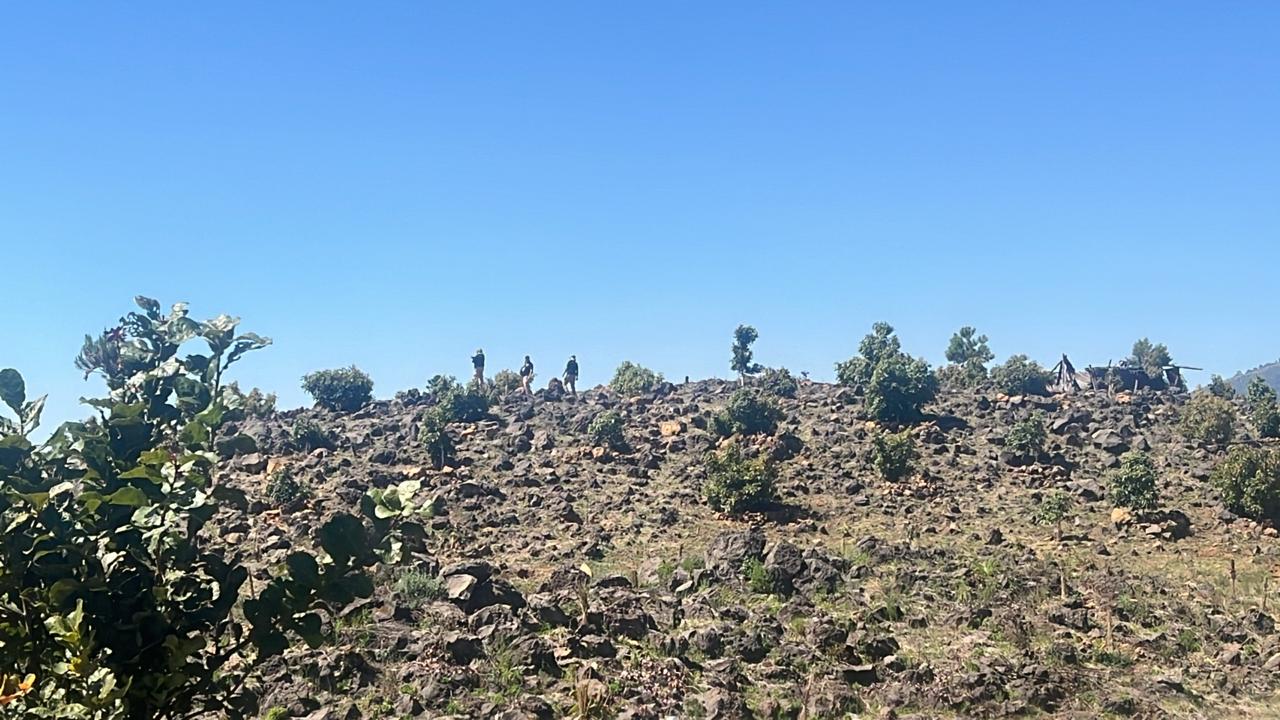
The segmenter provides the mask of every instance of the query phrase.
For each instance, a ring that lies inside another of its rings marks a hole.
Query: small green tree
[[[624,431],[625,424],[621,414],[616,411],[610,410],[598,414],[590,423],[588,427],[588,433],[595,444],[617,450],[623,450],[626,446]]]
[[[662,375],[630,361],[624,361],[616,370],[613,378],[610,383],[610,388],[616,393],[625,397],[632,397],[647,393],[651,391],[664,382]]]
[[[936,397],[939,381],[926,362],[902,352],[900,344],[892,326],[883,322],[873,324],[872,332],[863,338],[859,346],[859,356],[836,364],[838,383],[865,391],[867,412],[881,421],[896,423],[914,421],[920,418],[922,406]]]
[[[939,380],[948,387],[971,388],[981,385],[987,378],[986,365],[994,356],[988,345],[988,338],[984,335],[978,335],[974,327],[966,326],[953,335],[946,350],[946,358],[950,364],[938,371]]]
[[[993,367],[990,372],[991,381],[996,389],[1008,395],[1045,395],[1052,375],[1036,362],[1029,359],[1026,355],[1019,354],[1009,357],[1004,364]]]
[[[1047,437],[1047,432],[1041,418],[1034,416],[1015,423],[1005,438],[1005,447],[1017,458],[1022,461],[1033,462],[1044,454]]]
[[[1235,398],[1236,392],[1230,383],[1221,376],[1217,374],[1213,375],[1209,384],[1206,389],[1210,394],[1223,399],[1231,400]]]
[[[1044,496],[1035,514],[1038,523],[1055,526],[1055,541],[1061,542],[1062,536],[1062,523],[1070,517],[1073,504],[1071,496],[1061,489],[1056,489]]]
[[[1280,520],[1280,452],[1251,446],[1235,446],[1213,472],[1211,478],[1218,490],[1226,507],[1237,514],[1259,520]]]
[[[1167,347],[1163,344],[1154,344],[1144,337],[1134,343],[1129,361],[1131,365],[1140,368],[1151,377],[1163,377],[1164,368],[1172,364],[1173,362]]]
[[[732,348],[731,369],[738,374],[740,381],[744,383],[747,376],[756,374],[760,371],[761,367],[753,362],[753,352],[750,346],[758,339],[758,333],[754,327],[747,325],[739,325],[734,332],[734,341]]]
[[[1234,408],[1229,401],[1206,392],[1195,392],[1183,407],[1179,428],[1186,437],[1213,445],[1225,445],[1233,439],[1236,417]]]
[[[878,322],[873,325],[872,332],[863,338],[859,346],[859,355],[836,365],[837,379],[839,384],[852,387],[864,387],[870,383],[876,365],[883,359],[901,355],[901,345],[893,327],[885,322]]]
[[[1280,437],[1280,406],[1277,402],[1277,395],[1275,391],[1263,378],[1255,376],[1248,384],[1246,392],[1246,406],[1249,412],[1249,416],[1256,428],[1260,437],[1267,438],[1273,438]]]
[[[1155,509],[1158,501],[1157,484],[1157,473],[1154,463],[1147,454],[1140,452],[1129,452],[1122,457],[1120,467],[1112,473],[1110,494],[1114,505],[1139,510],[1148,510]]]
[[[909,428],[896,433],[882,432],[873,437],[871,454],[873,465],[882,478],[891,481],[897,481],[907,477],[913,472],[915,462],[919,457],[913,433]]]
[[[353,365],[347,368],[315,371],[303,377],[302,388],[311,395],[318,405],[327,409],[342,412],[351,412],[359,409],[372,400],[373,381],[368,375]]]
[[[741,388],[734,392],[725,408],[712,418],[712,428],[718,435],[725,437],[736,434],[770,434],[775,431],[778,423],[784,416],[781,410],[769,399],[753,389]]]
[[[734,514],[761,509],[775,501],[776,468],[766,456],[747,457],[736,444],[706,455],[705,464],[707,477],[703,486],[703,494],[708,504],[717,511]]]
[[[448,404],[436,404],[425,411],[422,416],[419,427],[419,440],[426,449],[434,467],[440,469],[447,465],[455,450],[455,445],[452,438],[448,432],[448,425],[452,418],[452,406]]]

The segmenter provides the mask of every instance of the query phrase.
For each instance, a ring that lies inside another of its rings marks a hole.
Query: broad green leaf
[[[317,613],[308,613],[299,617],[297,621],[296,630],[310,648],[316,648],[323,644],[325,638],[322,632],[322,618]]]
[[[69,599],[81,591],[83,585],[77,580],[69,578],[64,578],[54,583],[49,589],[48,594],[50,603],[56,607],[63,607]]]
[[[158,315],[160,308],[159,302],[151,298],[140,295],[136,295],[134,299],[136,304],[145,312],[149,315]]]
[[[47,399],[47,394],[24,404],[21,415],[24,428],[28,432],[38,427]]]
[[[286,559],[286,566],[292,579],[312,589],[319,587],[320,581],[320,570],[316,559],[310,554],[303,552],[293,552]]]
[[[239,434],[232,437],[220,440],[217,444],[218,453],[225,457],[230,457],[237,454],[245,454],[252,453],[257,451],[257,444],[253,437],[245,434]]]
[[[132,507],[143,507],[149,505],[149,500],[147,496],[141,489],[131,486],[126,486],[118,490],[107,497],[107,502],[111,504]]]
[[[318,533],[320,545],[338,565],[348,565],[352,559],[364,557],[369,550],[364,526],[358,518],[347,514],[339,514],[332,518],[322,526]]]
[[[25,400],[25,383],[22,376],[17,370],[10,368],[0,370],[0,399],[21,417],[22,407]]]

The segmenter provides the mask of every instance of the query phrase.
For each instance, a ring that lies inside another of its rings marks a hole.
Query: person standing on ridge
[[[473,380],[480,386],[484,386],[484,377],[485,357],[482,349],[478,349],[471,358],[474,369],[474,375]]]
[[[521,383],[521,387],[523,392],[528,395],[533,395],[530,386],[533,379],[534,371],[534,367],[532,362],[530,356],[526,355],[522,366],[519,372]]]
[[[579,373],[579,368],[576,356],[572,354],[566,365],[563,377],[565,385],[568,387],[572,395],[576,398],[576,383]]]

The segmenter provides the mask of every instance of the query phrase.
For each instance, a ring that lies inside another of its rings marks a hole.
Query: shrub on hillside
[[[1061,527],[1063,522],[1070,517],[1073,502],[1071,496],[1061,489],[1057,489],[1044,496],[1036,510],[1035,519],[1038,523],[1055,526],[1055,540],[1061,541],[1062,537]]]
[[[267,496],[276,507],[289,507],[309,496],[309,490],[297,480],[289,468],[283,468],[271,474],[268,480],[265,490]]]
[[[493,377],[491,382],[494,390],[498,398],[505,397],[521,389],[521,383],[520,376],[515,372],[508,369],[504,369],[497,372]]]
[[[899,354],[882,359],[876,364],[866,391],[866,408],[872,417],[882,421],[893,423],[914,422],[920,418],[923,405],[935,398],[938,387],[937,378],[923,359],[913,358],[905,354]]]
[[[1188,438],[1215,445],[1227,444],[1233,438],[1236,414],[1231,402],[1206,392],[1196,392],[1183,407],[1179,427],[1182,433]]]
[[[308,452],[320,448],[331,448],[333,444],[333,439],[330,433],[318,423],[312,420],[304,418],[298,418],[294,423],[291,429],[291,436],[294,446],[303,451]]]
[[[1139,510],[1148,510],[1155,509],[1158,500],[1157,487],[1157,473],[1154,463],[1147,454],[1140,452],[1129,452],[1122,457],[1121,466],[1112,473],[1110,483],[1110,496],[1114,505]]]
[[[1016,422],[1005,437],[1005,448],[1020,460],[1029,462],[1034,461],[1044,454],[1047,437],[1047,432],[1041,419],[1037,417],[1032,417]]]
[[[884,480],[897,481],[909,476],[913,470],[915,461],[919,458],[913,433],[909,428],[897,433],[882,432],[873,438],[871,456],[873,465]]]
[[[988,380],[988,372],[985,366],[971,362],[963,364],[949,364],[938,369],[936,374],[941,387],[952,389],[971,389],[979,387]]]
[[[865,336],[859,344],[859,355],[836,365],[837,380],[839,384],[856,388],[865,388],[871,381],[875,368],[880,361],[901,354],[901,346],[892,326],[884,322],[878,322],[873,325],[872,332]]]
[[[452,456],[455,448],[452,438],[448,433],[447,426],[451,419],[450,407],[442,405],[435,405],[427,410],[423,415],[419,429],[419,440],[423,445],[432,461],[433,466],[437,469],[443,468]]]
[[[1214,374],[1206,389],[1209,393],[1220,398],[1231,400],[1235,398],[1236,392],[1230,383],[1221,376]]]
[[[1228,509],[1239,515],[1259,520],[1280,520],[1280,451],[1248,446],[1238,446],[1233,448],[1212,474],[1212,480]]]
[[[234,405],[243,412],[246,417],[255,418],[263,418],[271,416],[276,412],[277,396],[273,393],[265,393],[257,387],[252,388],[249,393],[243,393],[240,389],[238,383],[233,382],[227,385],[227,391],[234,400]]]
[[[990,378],[993,385],[999,391],[1009,395],[1045,395],[1052,375],[1036,362],[1031,360],[1025,355],[1012,355],[1004,364],[993,367],[990,372]]]
[[[859,344],[859,355],[836,365],[837,379],[840,384],[856,388],[865,394],[867,411],[871,416],[883,421],[895,423],[913,421],[919,418],[922,406],[936,396],[938,381],[926,362],[902,352],[899,341],[892,326],[878,321]]]
[[[637,396],[651,391],[664,381],[662,375],[629,361],[624,361],[616,370],[613,378],[610,383],[610,387],[615,393],[627,397]]]
[[[705,463],[707,477],[703,486],[703,494],[708,504],[715,510],[732,514],[761,509],[775,501],[776,471],[771,461],[765,456],[747,457],[737,445],[730,445],[718,451],[708,454]]]
[[[427,390],[433,405],[441,409],[445,422],[477,422],[486,419],[492,400],[490,389],[473,380],[464,388],[453,376],[435,375],[427,382]]]
[[[797,382],[787,368],[765,368],[757,383],[758,387],[764,392],[777,397],[794,398],[799,387]]]
[[[775,431],[778,423],[784,416],[781,410],[770,400],[752,389],[742,388],[733,393],[724,409],[715,415],[712,420],[712,428],[716,434],[725,437],[736,434],[744,435],[761,433],[770,434]]]
[[[592,441],[598,445],[618,450],[625,448],[626,444],[624,432],[624,421],[622,417],[617,411],[610,410],[601,413],[592,419],[588,427],[588,433]]]
[[[302,387],[320,406],[334,411],[347,412],[357,410],[372,400],[373,381],[368,375],[354,366],[345,368],[315,371],[303,377]]]
[[[1263,379],[1259,377],[1254,377],[1247,386],[1246,403],[1250,418],[1257,430],[1260,437],[1267,438],[1273,438],[1280,437],[1280,406],[1277,402],[1277,395],[1274,389]]]

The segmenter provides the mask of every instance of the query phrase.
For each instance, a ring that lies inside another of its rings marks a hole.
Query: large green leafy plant
[[[34,446],[26,437],[38,419],[40,401],[28,402],[18,372],[0,371],[0,397],[19,417],[0,425],[0,668],[0,717],[152,720],[214,714],[241,719],[256,713],[255,668],[299,639],[314,646],[326,641],[325,624],[336,610],[373,590],[366,569],[397,548],[386,518],[336,514],[318,530],[317,552],[295,551],[268,581],[248,584],[249,570],[216,542],[207,526],[221,504],[244,508],[244,495],[217,481],[220,458],[253,447],[249,436],[219,437],[225,423],[239,416],[223,373],[246,354],[271,342],[251,333],[237,333],[238,320],[225,315],[204,322],[192,319],[183,303],[163,315],[157,301],[139,297],[139,308],[96,339],[87,336],[76,367],[105,379],[109,397],[85,401],[99,412],[93,420],[63,424],[44,445]]]

